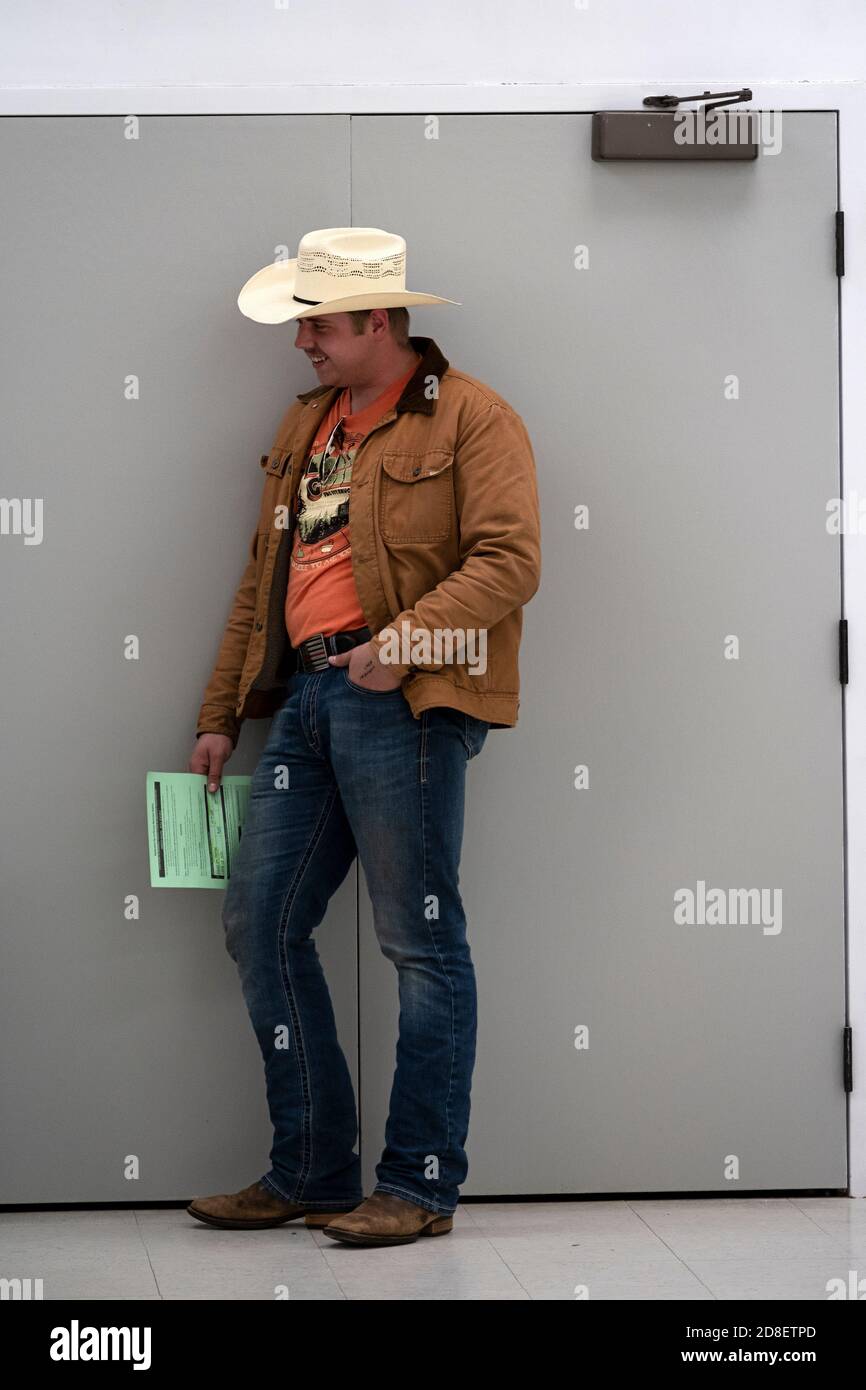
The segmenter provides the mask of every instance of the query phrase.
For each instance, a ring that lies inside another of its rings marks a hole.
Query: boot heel
[[[317,1212],[308,1211],[305,1215],[305,1224],[308,1228],[319,1229],[324,1227],[339,1216],[347,1215],[353,1209],[348,1208],[339,1210],[333,1209],[329,1211]]]
[[[451,1231],[453,1226],[453,1216],[448,1215],[439,1218],[423,1228],[421,1234],[426,1235],[433,1236],[446,1233]]]

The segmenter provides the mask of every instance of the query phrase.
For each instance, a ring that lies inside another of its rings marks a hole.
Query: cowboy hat
[[[280,323],[294,319],[370,308],[433,304],[457,304],[461,302],[426,293],[408,291],[405,287],[406,242],[403,237],[378,228],[362,227],[337,227],[309,231],[300,240],[297,258],[269,263],[246,281],[237,298],[242,314],[259,323]]]

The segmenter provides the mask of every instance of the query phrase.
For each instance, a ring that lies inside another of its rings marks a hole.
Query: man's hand
[[[336,666],[348,666],[348,678],[352,683],[377,691],[386,691],[395,689],[402,685],[402,678],[395,676],[388,666],[380,662],[376,648],[368,641],[345,652],[329,655],[328,659],[330,664]]]
[[[217,790],[220,782],[223,765],[230,758],[234,747],[232,739],[225,735],[213,733],[203,733],[198,739],[188,764],[188,772],[206,775],[208,779],[208,790],[212,792]]]

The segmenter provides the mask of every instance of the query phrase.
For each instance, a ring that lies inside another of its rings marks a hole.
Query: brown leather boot
[[[308,1227],[321,1228],[339,1215],[343,1215],[352,1208],[317,1211],[301,1204],[285,1201],[258,1180],[236,1194],[222,1194],[209,1197],[195,1197],[186,1210],[190,1215],[207,1224],[221,1228],[240,1229],[258,1229],[274,1227],[297,1219],[303,1215]]]
[[[338,1240],[361,1245],[390,1245],[414,1242],[421,1235],[438,1235],[450,1232],[453,1226],[453,1216],[437,1214],[415,1203],[384,1192],[375,1192],[349,1213],[336,1217],[321,1227],[324,1234]]]

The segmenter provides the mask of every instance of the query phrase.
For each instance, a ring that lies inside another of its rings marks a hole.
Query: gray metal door
[[[494,732],[470,772],[462,882],[479,982],[480,1021],[466,1193],[716,1190],[844,1186],[841,715],[833,652],[839,607],[839,542],[824,531],[825,501],[839,492],[833,210],[836,206],[835,119],[831,113],[785,114],[783,154],[748,167],[591,164],[588,116],[446,117],[433,141],[422,117],[354,117],[350,191],[348,117],[149,117],[130,141],[121,118],[6,118],[0,125],[4,192],[4,497],[45,500],[42,544],[2,535],[6,794],[0,812],[4,922],[2,1114],[13,1117],[2,1152],[2,1201],[166,1200],[251,1180],[270,1144],[260,1059],[222,938],[218,895],[148,888],[143,786],[145,770],[185,766],[200,696],[257,515],[260,457],[293,393],[310,383],[287,332],[266,333],[237,315],[233,286],[309,227],[361,222],[400,229],[410,244],[410,280],[438,285],[465,306],[413,314],[456,364],[492,383],[524,414],[537,450],[545,543],[542,587],[526,615],[519,728]],[[362,1142],[368,1185],[381,1148],[396,1029],[396,985],[361,899],[361,962],[354,955],[355,884],[349,876],[317,936],[350,1066],[356,1061],[356,965],[360,965]],[[782,889],[782,928],[677,924],[672,897],[701,880],[709,887]],[[252,771],[267,728],[250,723],[229,771]],[[573,269],[576,245],[590,247],[589,270]],[[128,634],[141,640],[137,661],[123,655]],[[575,508],[587,505],[590,529],[575,528]],[[740,637],[739,660],[724,657],[730,635]]]
[[[0,536],[3,645],[2,949],[0,1202],[158,1201],[240,1187],[265,1171],[271,1142],[261,1058],[223,937],[220,892],[150,889],[144,793],[146,770],[184,769],[194,740],[196,715],[258,515],[264,452],[286,407],[311,381],[290,325],[263,329],[238,313],[236,290],[285,243],[291,256],[306,228],[349,223],[347,116],[144,117],[137,131],[120,117],[3,119],[0,128],[4,212],[2,237],[4,497],[43,499],[44,537],[36,546],[13,534]],[[317,936],[350,1068],[357,1059],[356,881],[349,875]],[[268,727],[250,722],[226,771],[252,773]],[[140,640],[138,659],[124,656],[129,634]],[[125,916],[128,897],[139,900],[137,917]],[[138,399],[126,397],[128,379],[138,382]]]
[[[847,1185],[842,1039],[844,1010],[842,714],[836,643],[840,606],[840,540],[825,530],[827,502],[840,494],[834,214],[837,204],[835,113],[784,113],[782,151],[748,164],[592,163],[589,114],[441,116],[365,116],[352,118],[352,219],[399,230],[408,239],[410,278],[464,304],[413,315],[455,365],[492,384],[522,413],[535,446],[542,506],[543,583],[526,614],[519,726],[492,733],[470,772],[461,882],[480,994],[466,1195],[842,1188]],[[394,968],[379,955],[365,892],[361,902],[360,988],[362,1147],[368,1187],[381,1149],[394,1059],[397,1007]],[[722,925],[700,901],[718,889],[739,920]],[[681,889],[694,894],[692,921],[677,918]]]

